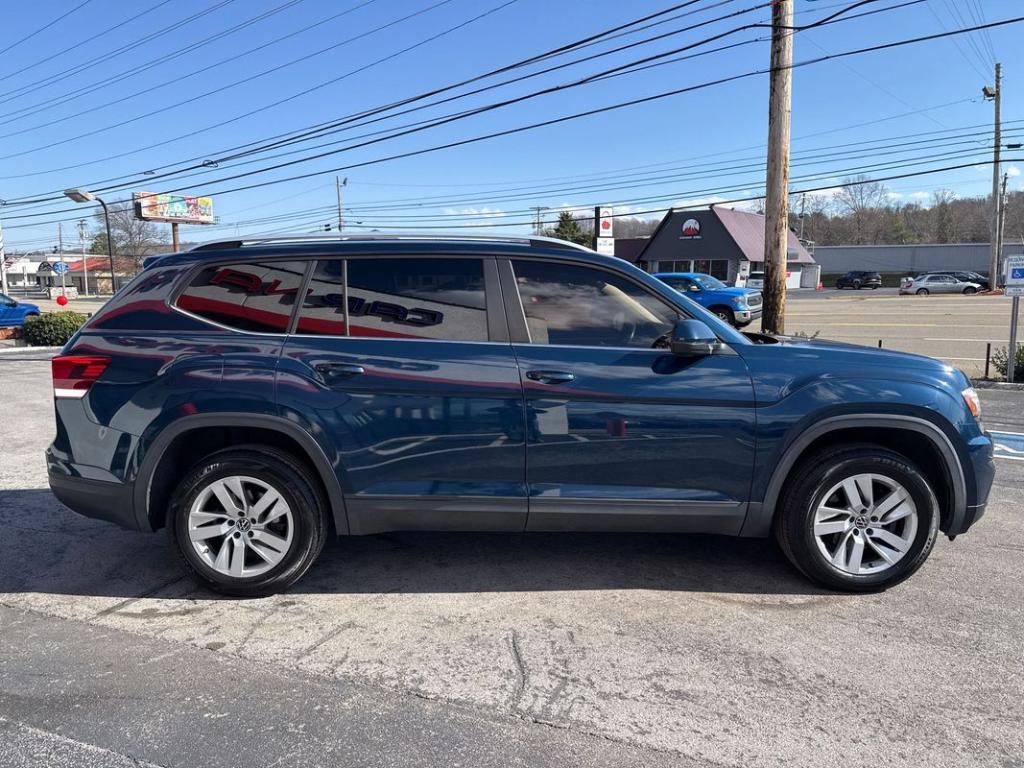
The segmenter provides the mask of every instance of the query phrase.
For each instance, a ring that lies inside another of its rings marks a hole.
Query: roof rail
[[[555,238],[535,236],[488,235],[448,233],[440,234],[378,233],[360,234],[268,235],[207,242],[193,247],[190,251],[202,251],[241,248],[276,243],[356,242],[363,241],[445,241],[494,242],[551,247],[587,251],[591,250],[582,246]]]

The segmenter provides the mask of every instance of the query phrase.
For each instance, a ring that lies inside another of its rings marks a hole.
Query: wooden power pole
[[[793,0],[774,0],[772,8],[772,32],[765,213],[765,242],[762,328],[768,333],[782,334],[785,330],[786,270],[789,228],[788,215],[788,197],[792,66]]]
[[[992,208],[990,216],[990,268],[989,283],[991,288],[996,288],[1000,281],[999,268],[999,247],[1000,197],[1000,183],[1001,169],[1000,165],[1001,145],[1001,84],[1002,72],[1000,63],[995,63],[995,79],[994,92],[987,88],[983,89],[983,94],[994,101],[994,134],[992,180]]]

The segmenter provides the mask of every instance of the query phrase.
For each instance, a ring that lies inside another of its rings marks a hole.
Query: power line
[[[8,111],[7,119],[0,121],[0,126],[14,123],[80,99],[92,93],[107,88],[148,70],[174,60],[274,16],[306,0],[288,0],[282,4],[212,34],[198,41],[120,73],[117,77],[104,77],[85,86],[81,86],[31,105]],[[224,61],[210,64],[186,74],[181,74],[161,84],[55,119],[67,120],[104,109],[118,103],[156,90],[170,84],[176,84],[198,73],[215,71]],[[0,137],[5,138],[36,130],[50,124],[53,120],[5,134]]]
[[[519,102],[542,95],[555,92],[566,88],[575,87],[609,77],[627,73],[630,69],[649,61],[653,59],[663,59],[671,54],[690,49],[714,40],[733,34],[738,31],[768,25],[758,24],[749,24],[741,27],[735,28],[683,47],[642,59],[592,75],[576,82],[563,84],[544,89],[518,97],[482,107],[458,113],[422,123],[416,123],[411,126],[404,126],[408,129],[399,133],[375,139],[351,146],[329,152],[279,164],[268,169],[262,169],[259,171],[240,174],[230,178],[238,178],[256,173],[304,162],[340,152],[349,151],[355,148],[365,146],[394,138],[398,136],[406,135],[424,130],[458,120],[471,116]],[[880,0],[859,0],[861,1],[848,6],[842,10],[811,24],[804,25],[798,29],[808,29],[835,22],[837,18],[846,14],[858,7],[871,3],[877,2]],[[764,6],[754,6],[753,8],[749,8],[711,21],[721,20],[727,18],[756,9]],[[846,17],[849,19],[878,12],[879,11],[869,11],[869,12]],[[179,171],[152,178],[161,178],[171,176],[180,175],[181,171]],[[378,122],[381,118],[374,120],[364,121],[355,125],[363,125],[369,122]],[[676,33],[670,32],[650,39],[657,39]],[[449,98],[425,106],[429,106],[451,100],[453,99]],[[479,90],[485,90],[502,85],[500,82],[494,86],[490,86]],[[629,48],[634,47],[636,43],[626,46],[622,48]],[[690,28],[704,25],[711,22],[705,22]],[[414,111],[424,107],[420,107],[412,110],[407,110],[404,112]],[[98,191],[104,191],[112,188],[102,188]],[[249,153],[242,153],[234,157],[245,155]],[[282,145],[286,142],[278,142],[278,145]],[[342,142],[333,142],[334,145]],[[207,171],[201,171],[201,175]],[[151,179],[141,181],[151,181]]]
[[[44,31],[50,28],[62,20],[89,4],[93,0],[85,0],[46,24],[12,43],[0,51],[0,57],[9,51],[34,37]]]
[[[159,2],[147,9],[123,21],[75,43],[55,53],[50,54],[36,61],[10,73],[0,76],[0,82],[43,64],[59,58],[65,54],[108,34],[148,14],[173,1],[174,0],[161,0]]]

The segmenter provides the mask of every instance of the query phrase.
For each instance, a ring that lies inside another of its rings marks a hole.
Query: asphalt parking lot
[[[899,296],[897,288],[883,288],[872,291],[834,290],[790,292],[787,299],[786,332],[791,334],[799,332],[824,338],[874,346],[881,340],[883,347],[940,358],[974,376],[983,376],[987,343],[991,343],[993,350],[1008,345],[1011,299],[1001,296],[970,295]]]
[[[134,533],[75,516],[47,491],[42,452],[54,432],[46,356],[0,354],[0,399],[5,405],[0,487],[0,740],[0,766],[528,765],[837,766],[1024,766],[1024,568],[1024,461],[1001,459],[989,511],[976,529],[952,543],[942,539],[926,566],[912,580],[882,595],[854,596],[824,593],[796,575],[771,542],[699,536],[398,534],[335,541],[295,590],[272,598],[246,601],[219,599],[182,577],[165,536]],[[1024,433],[1024,392],[986,390],[982,394],[989,428]]]

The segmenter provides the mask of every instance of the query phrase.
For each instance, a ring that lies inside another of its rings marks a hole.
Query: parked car
[[[761,292],[750,288],[730,287],[710,275],[692,272],[676,272],[672,273],[658,273],[654,276],[703,306],[723,320],[736,327],[744,327],[762,316],[762,297]]]
[[[214,243],[156,260],[94,315],[52,361],[57,434],[46,454],[50,487],[71,510],[139,531],[167,528],[185,567],[201,585],[232,595],[264,595],[290,586],[311,566],[329,535],[362,535],[396,530],[693,532],[776,537],[788,557],[806,576],[830,588],[855,591],[882,590],[912,575],[928,557],[939,533],[962,535],[983,515],[993,474],[992,443],[981,424],[978,398],[964,373],[931,358],[847,344],[741,333],[688,297],[632,265],[564,242],[538,238],[365,236],[337,239],[268,239]]]
[[[39,316],[40,310],[38,306],[34,304],[25,302],[20,302],[5,294],[0,293],[0,326],[19,326],[24,324],[25,320],[29,317]]]
[[[764,271],[751,271],[746,281],[746,287],[752,289],[762,290],[764,286]]]
[[[867,271],[851,271],[837,278],[836,285],[837,289],[849,288],[858,289],[865,288],[876,289],[882,286],[882,281],[880,273]]]
[[[988,278],[976,272],[970,271],[937,271],[928,273],[931,274],[949,275],[955,277],[958,281],[973,283],[977,284],[982,291],[989,290],[989,282]]]
[[[912,278],[906,277],[902,279],[899,291],[900,294],[908,294],[927,295],[931,293],[949,293],[976,294],[982,288],[978,283],[961,280],[949,274],[937,273],[929,273]]]

